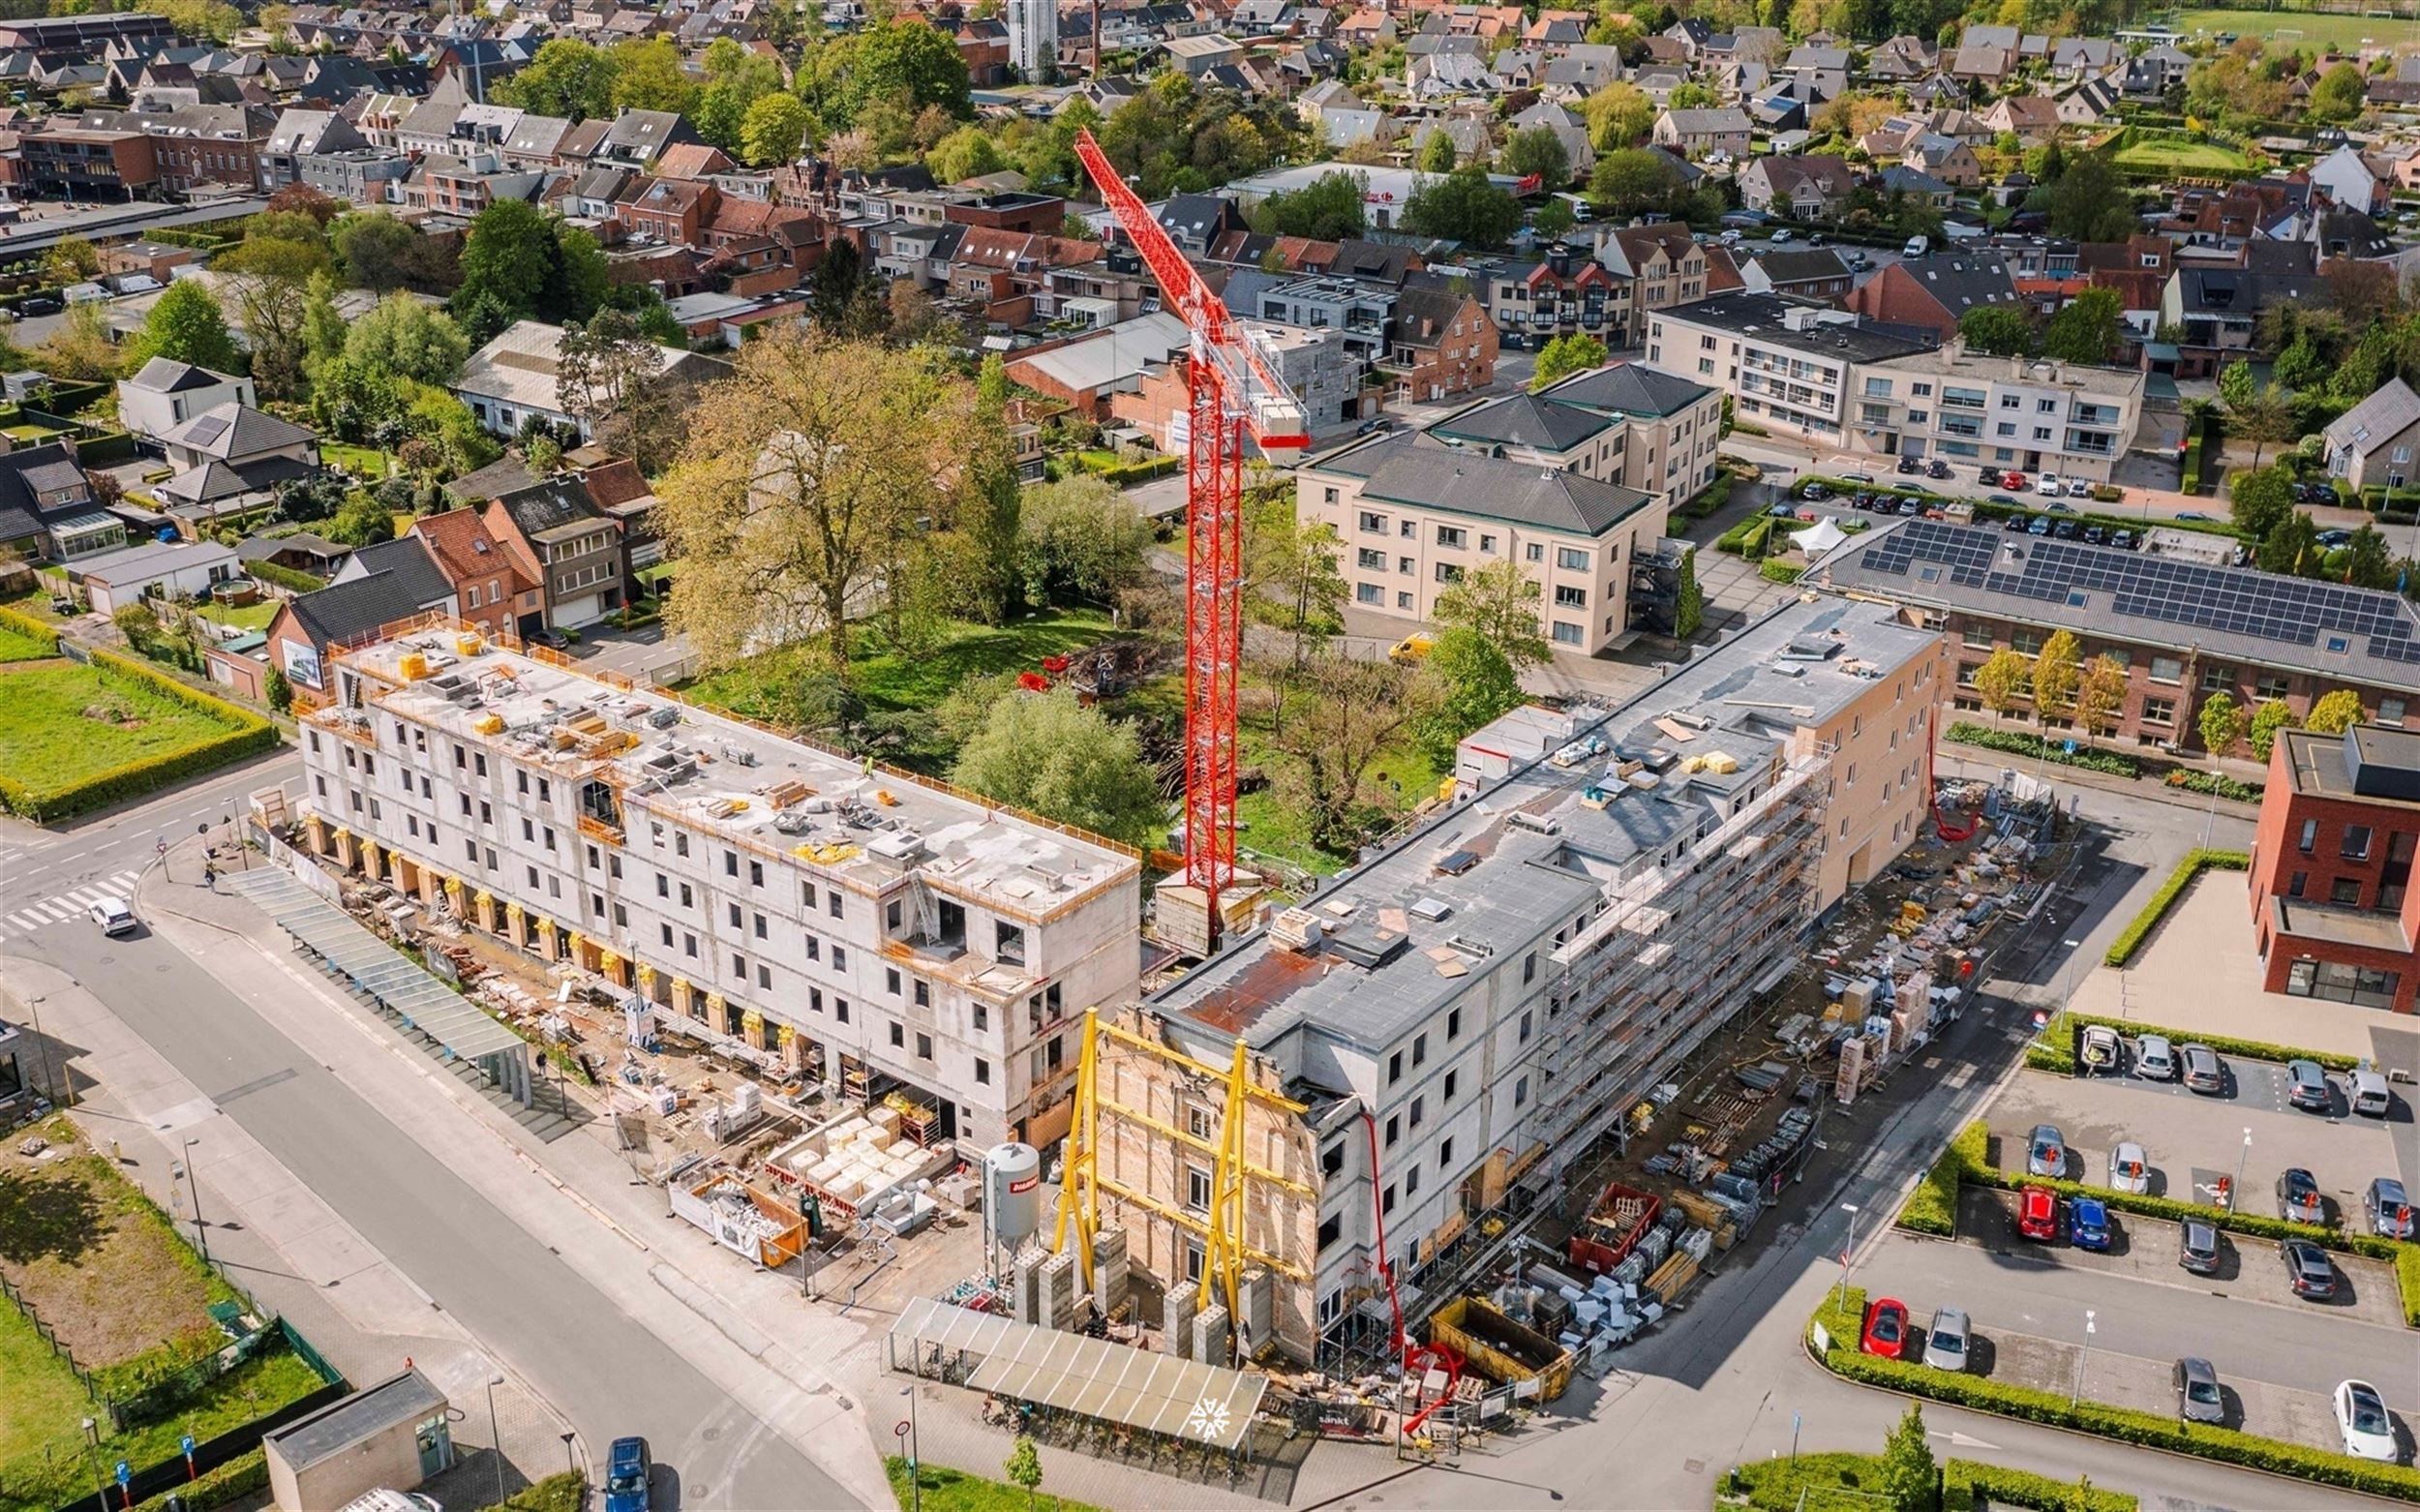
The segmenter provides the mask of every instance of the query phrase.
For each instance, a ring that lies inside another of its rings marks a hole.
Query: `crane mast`
[[[1075,150],[1114,218],[1140,254],[1160,290],[1164,306],[1182,318],[1189,331],[1186,542],[1184,840],[1186,885],[1202,894],[1212,943],[1219,932],[1221,896],[1235,878],[1235,799],[1238,763],[1237,698],[1243,630],[1242,469],[1247,437],[1266,453],[1298,452],[1307,446],[1302,408],[1140,198],[1116,171],[1088,129],[1079,133]]]

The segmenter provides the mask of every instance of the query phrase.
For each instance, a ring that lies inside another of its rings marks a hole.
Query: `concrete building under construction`
[[[1787,605],[1619,710],[1519,711],[1464,741],[1454,804],[1434,822],[1095,1034],[1068,1156],[1071,1202],[1122,1232],[1126,1264],[1180,1312],[1222,1307],[1246,1346],[1309,1361],[1389,1332],[1389,1273],[1407,1314],[1445,1298],[1467,1241],[1558,1197],[1565,1171],[1713,1031],[1790,972],[1819,916],[1913,840],[1930,806],[1924,744],[1945,678],[1946,640],[1875,605],[1814,597]]]

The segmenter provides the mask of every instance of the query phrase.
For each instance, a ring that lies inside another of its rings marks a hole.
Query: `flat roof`
[[[2141,371],[2039,359],[2022,359],[1982,354],[1960,348],[1941,348],[1888,360],[1891,369],[1988,380],[1996,379],[2045,387],[2056,387],[2090,394],[2123,393],[2139,398],[2147,378]]]
[[[2378,911],[2345,908],[2275,894],[2271,898],[2277,934],[2287,937],[2320,941],[2380,952],[2411,952],[2415,946],[2399,916]]]
[[[264,1440],[289,1467],[299,1470],[349,1450],[375,1435],[400,1425],[415,1423],[445,1408],[448,1399],[414,1367],[362,1389],[308,1416],[267,1435]]]
[[[620,793],[626,827],[636,830],[650,812],[876,893],[914,871],[927,886],[1014,917],[1045,919],[1140,874],[1133,849],[939,783],[693,705],[661,690],[607,681],[563,662],[522,653],[446,624],[341,652],[338,659],[393,688],[370,698],[375,707],[526,765],[552,766],[569,780],[601,779]],[[411,653],[426,659],[428,676],[407,680],[401,667]],[[331,727],[346,721],[339,706],[312,713],[311,722]]]
[[[2283,731],[2286,776],[2296,794],[2420,812],[2420,801],[2357,790],[2348,752],[2348,741],[2358,749],[2364,765],[2409,772],[2420,772],[2420,732],[2374,724],[2357,726],[2341,735],[2299,729]]]
[[[1837,361],[1871,362],[1913,355],[1938,348],[1939,338],[1930,328],[1872,320],[1814,303],[1770,294],[1734,292],[1651,313],[1651,318],[1680,321]]]
[[[1266,932],[1254,934],[1195,969],[1150,1000],[1154,1010],[1228,1041],[1238,1034],[1261,1048],[1305,1026],[1376,1051],[1466,991],[1470,960],[1507,956],[1585,912],[1618,880],[1648,869],[1668,847],[1718,823],[1734,793],[1789,763],[1798,728],[1821,725],[1875,684],[1869,667],[1889,673],[1937,643],[1938,633],[1903,623],[1888,606],[1823,597],[1792,601],[1618,709],[1521,710],[1467,739],[1479,746],[1502,731],[1505,751],[1551,752],[1563,741],[1594,731],[1608,742],[1606,753],[1562,769],[1536,759],[1443,812],[1306,905],[1346,941],[1378,930],[1408,936],[1408,946],[1375,967],[1353,965],[1329,951],[1309,956],[1274,948]],[[1629,790],[1598,809],[1579,801],[1611,759],[1633,751],[1670,756],[1654,787]],[[1731,757],[1736,771],[1680,771],[1679,759],[1718,753]],[[1666,728],[1676,711],[1709,723],[1681,741]],[[1514,811],[1558,821],[1557,835],[1510,823]]]

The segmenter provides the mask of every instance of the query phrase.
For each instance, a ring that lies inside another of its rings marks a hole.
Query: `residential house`
[[[2336,206],[2375,215],[2388,206],[2392,185],[2382,180],[2362,154],[2349,144],[2342,145],[2307,170],[2312,188],[2323,192]]]
[[[1904,165],[1954,189],[1977,187],[1981,181],[1981,165],[1971,147],[1964,141],[1949,136],[1926,132],[1914,136],[1905,149]]]
[[[1828,248],[1781,249],[1750,253],[1737,258],[1744,289],[1750,292],[1778,294],[1823,303],[1837,304],[1851,291],[1856,276],[1834,249]]]
[[[1169,37],[1160,45],[1169,57],[1171,66],[1193,79],[1199,80],[1221,66],[1230,66],[1240,62],[1244,54],[1242,45],[1226,37],[1213,34],[1205,35]]]
[[[1939,49],[1933,43],[1903,33],[1887,40],[1869,51],[1866,73],[1869,77],[1883,82],[1904,82],[1921,78],[1933,74],[1939,66]]]
[[[390,569],[293,596],[280,606],[259,646],[242,650],[215,645],[205,647],[204,655],[211,680],[255,702],[267,701],[266,675],[273,666],[285,680],[297,709],[307,710],[334,703],[339,692],[330,660],[331,652],[377,638],[382,629],[447,607],[453,595],[439,575],[403,574]]]
[[[1737,176],[1743,202],[1749,208],[1778,217],[1799,220],[1835,220],[1843,213],[1856,184],[1856,174],[1841,158],[1821,155],[1770,154],[1750,162]]]
[[[289,107],[279,115],[259,152],[259,188],[266,194],[304,180],[305,160],[323,154],[368,148],[371,143],[345,117],[333,109]]]
[[[2160,43],[2130,58],[2127,62],[2122,88],[2125,94],[2133,97],[2159,95],[2183,84],[2194,62],[2191,55],[2172,43]]]
[[[93,612],[105,616],[149,599],[205,598],[216,585],[242,577],[241,565],[232,548],[212,540],[150,540],[76,559],[68,568],[69,582],[82,589]]]
[[[1944,342],[1953,336],[1965,315],[1978,308],[2021,305],[2007,259],[1997,253],[1966,254],[1942,253],[1889,264],[1849,295],[1845,307],[1869,320],[1927,330]]]
[[[2009,49],[1996,45],[1967,42],[1957,48],[1945,73],[1957,82],[1996,88],[2013,73],[2016,61]]]
[[[523,577],[539,585],[543,628],[576,628],[606,617],[627,600],[620,523],[597,507],[581,477],[559,474],[489,500],[480,515],[490,536],[514,559]],[[525,636],[540,627],[525,610],[516,616]]]
[[[2413,462],[2420,443],[2420,395],[2397,376],[2322,430],[2327,473],[2353,493],[2375,488],[2397,490],[2410,487],[2420,474]]]
[[[1954,187],[1950,183],[1910,166],[1893,164],[1875,176],[1875,185],[1888,200],[1893,197],[1938,211],[1947,211],[1954,201]]]
[[[1575,179],[1586,180],[1591,172],[1595,162],[1595,154],[1585,117],[1568,106],[1543,100],[1513,115],[1508,124],[1511,130],[1518,131],[1542,128],[1553,131],[1563,146]],[[1548,189],[1562,187],[1549,184]]]
[[[1781,63],[1780,72],[1794,79],[1794,96],[1808,106],[1836,98],[1848,91],[1852,57],[1846,47],[1800,45]]]
[[[2108,78],[2096,76],[2085,80],[2060,93],[2056,98],[2057,117],[2063,125],[2079,128],[2096,127],[2116,118],[2123,96],[2119,85]]]
[[[2062,124],[2060,103],[2043,95],[2016,94],[2003,97],[1981,112],[1981,120],[1997,135],[2013,135],[2024,147],[2044,145],[2058,135]]]
[[[1709,247],[1693,236],[1685,223],[1674,222],[1603,230],[1596,235],[1597,263],[1625,283],[1627,297],[1608,309],[1613,318],[1603,333],[1609,347],[1636,347],[1644,339],[1644,321],[1649,313],[1701,299],[1709,294]]]
[[[2108,74],[2121,57],[2115,40],[2103,37],[2065,37],[2054,39],[2050,55],[2050,70],[2055,76],[2069,80],[2100,78]]]
[[[2255,348],[2259,312],[2284,302],[2324,306],[2329,298],[2326,283],[2314,268],[2266,271],[2244,268],[2179,265],[2163,291],[2160,324],[2181,326],[2185,339],[2179,344],[2176,377],[2208,377],[2229,362],[2265,355]],[[2308,244],[2296,244],[2308,254]]]
[[[1654,122],[1651,139],[1655,144],[1691,157],[1702,157],[1720,151],[1742,157],[1750,150],[1752,123],[1746,112],[1736,106],[1705,108],[1665,109]]]
[[[1585,333],[1608,341],[1631,326],[1632,281],[1616,275],[1599,261],[1564,246],[1550,247],[1542,259],[1528,262],[1504,261],[1468,269],[1473,284],[1500,334],[1501,345],[1516,349],[1536,348],[1559,335]]]
[[[1444,287],[1413,287],[1403,289],[1395,299],[1385,350],[1376,367],[1389,380],[1389,398],[1398,403],[1430,403],[1484,389],[1493,383],[1501,336],[1478,298]]]
[[[159,185],[158,139],[138,129],[121,124],[123,117],[113,111],[51,117],[19,136],[18,185],[32,197],[69,200],[127,200],[151,194]]]
[[[251,408],[257,401],[251,378],[224,375],[166,357],[154,356],[134,376],[117,380],[119,422],[127,431],[139,438],[156,441],[202,411],[229,403]]]
[[[532,417],[560,426],[577,425],[558,393],[558,368],[561,327],[531,320],[515,322],[472,354],[450,388],[485,429],[499,437],[510,438]],[[687,386],[727,375],[727,365],[710,356],[669,348],[657,382]]]
[[[2420,733],[2406,729],[2397,720],[2356,724],[2339,735],[2292,729],[2281,732],[2272,748],[2249,869],[2251,910],[2265,991],[2412,1014],[2420,1009],[2420,892],[2410,887],[2415,849],[2420,849]]]

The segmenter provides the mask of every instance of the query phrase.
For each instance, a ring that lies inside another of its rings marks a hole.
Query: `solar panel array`
[[[2078,592],[2087,596],[2081,608],[2269,641],[2314,647],[2328,634],[2361,639],[2348,649],[2384,661],[2420,665],[2420,640],[2414,637],[2413,617],[2392,593],[2243,569],[2217,567],[2117,549],[1922,520],[1909,520],[1859,554],[1860,566],[1871,573],[1906,577],[1915,563],[1939,564],[1954,586],[2064,606]]]

